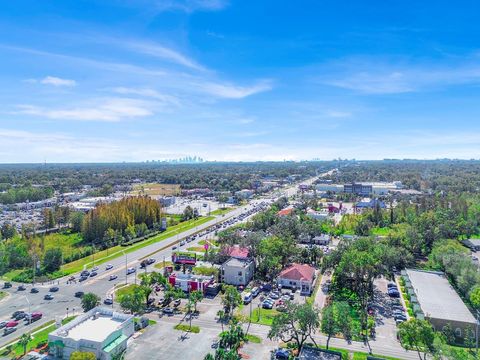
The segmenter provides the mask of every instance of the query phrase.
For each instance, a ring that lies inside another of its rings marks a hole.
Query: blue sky
[[[368,159],[397,158],[480,158],[480,4],[475,1],[366,1],[132,0],[17,0],[2,3],[0,18],[0,162],[72,162],[139,161],[197,155],[209,160],[288,160],[345,158]]]

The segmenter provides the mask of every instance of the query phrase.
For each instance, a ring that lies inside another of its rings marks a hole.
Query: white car
[[[106,270],[107,271],[113,268],[113,265],[111,264],[107,264],[106,267],[105,271]]]

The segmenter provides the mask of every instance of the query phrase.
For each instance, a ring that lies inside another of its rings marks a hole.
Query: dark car
[[[395,288],[396,290],[397,287],[395,283],[388,283],[387,286],[388,289],[393,288]]]
[[[90,274],[90,277],[93,277],[97,275],[97,272],[96,271],[92,271]]]
[[[88,279],[88,277],[86,276],[82,276],[79,278],[79,282],[82,282]]]
[[[16,317],[15,315],[15,320],[18,320],[16,321],[23,319],[27,316],[27,313],[19,313],[19,315],[18,313]]]
[[[80,275],[80,276],[84,277],[88,277],[90,274],[91,273],[87,270],[83,270]]]
[[[13,313],[11,317],[12,318],[16,318],[19,314],[24,313],[26,312],[22,310],[18,310],[14,312]]]
[[[3,288],[7,289],[5,288],[11,288],[12,286],[13,285],[9,282],[5,282],[3,286]]]
[[[82,298],[84,294],[84,292],[82,291],[79,291],[75,292],[74,296],[77,298]]]
[[[154,258],[151,258],[147,259],[147,264],[150,265],[154,263],[155,263],[156,260]]]
[[[401,320],[406,321],[407,319],[406,315],[400,314],[395,314],[394,317],[395,320]]]
[[[5,336],[16,331],[18,329],[15,327],[6,327],[8,328],[4,328],[3,336]]]
[[[23,285],[19,285],[21,286],[18,286],[17,290],[20,291],[25,291],[26,289],[27,288]]]
[[[162,310],[163,314],[170,316],[173,316],[174,314],[174,309],[170,308],[165,308]]]
[[[31,288],[30,293],[37,293],[40,291],[36,288]]]
[[[48,290],[51,292],[58,292],[59,291],[59,287],[55,286],[53,287],[52,287]]]

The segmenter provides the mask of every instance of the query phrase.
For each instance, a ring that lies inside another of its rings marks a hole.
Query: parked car
[[[273,303],[269,301],[265,300],[262,304],[262,308],[267,309],[272,309],[274,304],[275,303]]]
[[[275,359],[282,360],[288,360],[290,355],[290,351],[286,349],[276,349],[274,353]]]
[[[52,287],[48,290],[51,292],[58,292],[59,291],[59,287],[55,286],[53,287]]]
[[[9,288],[13,287],[11,286],[13,285],[9,282],[5,282],[3,286],[4,289]]]
[[[54,296],[52,294],[48,293],[44,296],[44,300],[53,300],[54,298]]]
[[[174,307],[178,307],[181,303],[181,300],[180,299],[176,299],[173,304],[174,304]]]
[[[32,287],[30,291],[30,293],[38,293],[39,291],[37,288],[33,287]]]
[[[18,286],[17,290],[20,291],[25,291],[26,289],[27,288],[23,285],[19,285],[21,286]]]
[[[163,314],[170,316],[173,316],[174,314],[174,309],[170,308],[165,308],[162,310]]]
[[[105,270],[107,271],[113,268],[113,265],[111,264],[107,264]]]
[[[260,289],[258,287],[254,287],[251,292],[253,297],[255,298],[256,297],[260,294]]]
[[[109,281],[112,281],[118,278],[118,276],[113,274],[109,276]]]
[[[79,291],[75,292],[74,296],[77,298],[82,298],[84,294],[84,292],[82,291]]]
[[[395,316],[394,314],[394,319],[397,320],[401,320],[406,321],[407,319],[406,315],[402,314],[396,314]]]
[[[243,303],[245,304],[249,304],[253,299],[253,297],[252,293],[248,292],[244,295],[243,299]]]
[[[7,328],[8,327],[4,328],[3,336],[5,336],[16,331],[18,329],[15,327],[9,327]]]
[[[395,283],[388,283],[387,285],[387,289],[393,288],[397,289],[397,287]]]
[[[395,319],[396,324],[397,326],[405,321],[401,319]]]
[[[113,300],[111,298],[107,298],[102,302],[106,305],[111,305],[113,304]]]

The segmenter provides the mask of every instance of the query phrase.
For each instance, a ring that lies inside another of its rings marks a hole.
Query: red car
[[[16,327],[19,323],[18,321],[12,320],[8,322],[7,323],[5,327],[9,328],[10,327]]]

